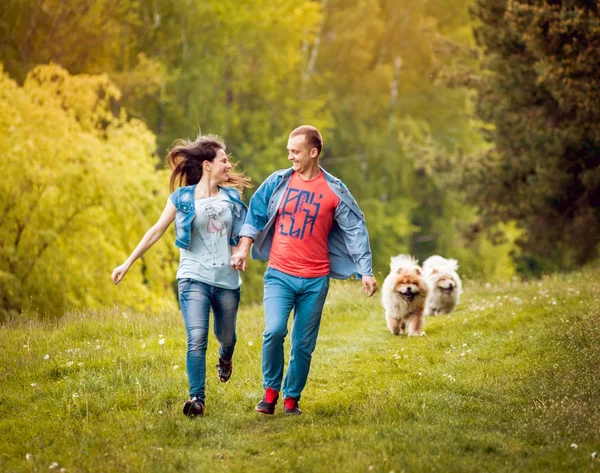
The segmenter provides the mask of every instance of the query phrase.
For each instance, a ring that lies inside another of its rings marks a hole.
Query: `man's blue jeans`
[[[217,339],[220,344],[219,355],[221,359],[228,360],[232,358],[236,341],[236,320],[240,297],[240,289],[224,289],[187,278],[178,280],[179,297],[180,305],[187,333],[187,351],[186,362],[187,372],[190,388],[190,398],[198,396],[203,403],[205,396],[206,356],[209,327],[209,311],[212,306],[214,322],[214,332]]]
[[[284,361],[284,339],[288,332],[287,325],[290,313],[294,309],[291,340],[291,354],[283,388],[284,399],[290,397],[299,400],[307,379],[320,325],[322,311],[329,288],[329,276],[306,278],[289,275],[273,268],[267,268],[264,278],[264,298],[265,328],[263,336],[262,355],[263,389],[270,388],[280,392],[283,375]]]

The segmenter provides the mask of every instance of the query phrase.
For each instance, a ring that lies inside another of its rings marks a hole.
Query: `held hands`
[[[232,254],[230,263],[233,268],[237,270],[245,271],[247,266],[247,262],[248,250],[244,251],[243,249],[239,249],[239,250]]]
[[[377,291],[377,283],[374,277],[372,276],[362,276],[362,282],[364,291],[367,296],[370,297]]]
[[[129,266],[125,263],[124,263],[113,270],[113,272],[111,278],[114,284],[118,284],[123,278],[127,272],[129,268]]]

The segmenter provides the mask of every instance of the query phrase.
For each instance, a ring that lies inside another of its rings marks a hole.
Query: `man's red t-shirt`
[[[290,275],[305,277],[317,277],[329,275],[330,265],[328,246],[328,237],[333,224],[334,213],[340,201],[330,188],[322,172],[315,178],[309,181],[304,181],[297,172],[293,172],[282,201],[275,224],[275,230],[270,253],[269,266]]]

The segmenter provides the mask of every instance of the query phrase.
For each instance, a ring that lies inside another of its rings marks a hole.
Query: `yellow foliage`
[[[22,88],[0,71],[0,146],[2,150],[0,192],[0,312],[4,317],[30,311],[54,317],[76,307],[95,307],[118,302],[141,309],[173,303],[170,285],[174,272],[174,255],[171,234],[167,235],[131,272],[118,288],[113,286],[109,276],[113,267],[122,262],[146,230],[160,214],[168,194],[167,177],[155,170],[152,154],[155,148],[155,137],[141,121],[127,121],[124,111],[114,111],[120,92],[106,76],[72,76],[55,64],[33,68]]]

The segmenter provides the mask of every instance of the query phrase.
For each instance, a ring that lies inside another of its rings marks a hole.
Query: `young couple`
[[[289,135],[288,158],[292,163],[292,168],[277,171],[267,178],[251,198],[249,208],[241,201],[240,192],[250,185],[248,177],[233,171],[223,143],[214,136],[200,136],[194,141],[179,142],[168,154],[167,161],[172,172],[170,182],[172,192],[177,182],[180,187],[171,194],[159,220],[144,236],[127,261],[113,270],[112,279],[115,285],[123,278],[132,264],[159,240],[171,223],[175,221],[176,243],[181,252],[177,275],[180,305],[187,333],[187,370],[191,398],[183,405],[183,413],[191,418],[204,415],[206,358],[210,307],[213,311],[215,335],[220,345],[217,369],[220,381],[227,382],[232,373],[241,280],[238,272],[246,269],[248,254],[252,246],[252,258],[269,261],[264,280],[264,302],[265,324],[262,348],[262,365],[264,396],[255,409],[264,414],[273,414],[283,384],[284,414],[301,415],[298,403],[309,373],[311,358],[316,345],[322,312],[329,286],[329,278],[344,279],[357,274],[362,276],[364,291],[370,298],[378,288],[372,270],[372,258],[364,217],[356,202],[344,184],[319,166],[319,158],[323,144],[319,130],[310,126],[300,126]],[[289,315],[293,311],[290,360],[284,381],[284,343]]]

